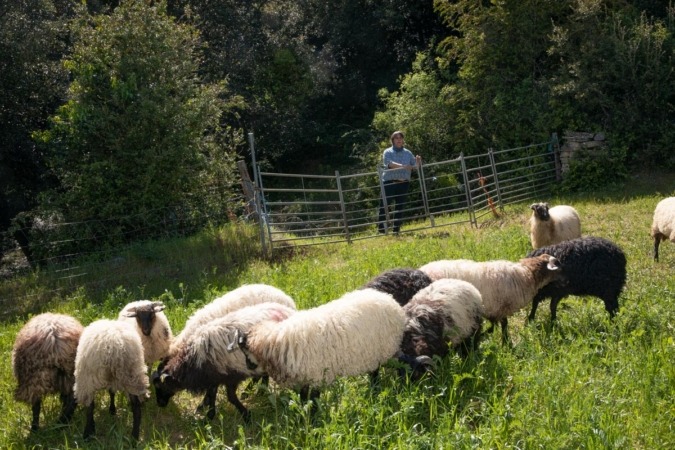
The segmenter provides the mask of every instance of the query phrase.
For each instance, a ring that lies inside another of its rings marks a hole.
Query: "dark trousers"
[[[410,183],[409,181],[404,182],[388,181],[384,181],[384,191],[388,207],[395,203],[394,219],[393,224],[393,232],[395,233],[399,232],[402,223],[403,213],[409,189]],[[383,199],[380,199],[379,215],[378,220],[378,230],[383,232],[386,218]]]

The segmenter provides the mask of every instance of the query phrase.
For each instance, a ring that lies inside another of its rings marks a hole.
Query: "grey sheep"
[[[76,352],[83,327],[77,319],[67,315],[51,313],[44,313],[31,318],[17,334],[11,356],[12,369],[18,384],[14,393],[15,400],[31,404],[32,412],[31,430],[36,431],[39,427],[39,418],[43,397],[49,394],[58,393],[61,401],[61,411],[58,423],[66,423],[70,421],[76,408],[76,402],[73,392]]]

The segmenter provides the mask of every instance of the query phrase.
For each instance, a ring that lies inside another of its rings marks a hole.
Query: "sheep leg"
[[[320,397],[320,391],[316,389],[310,388],[312,387],[306,385],[301,388],[300,393],[300,398],[303,403],[311,402],[310,407],[310,418],[314,419],[317,409],[317,404],[316,400]]]
[[[379,383],[379,368],[369,374],[370,382],[371,387],[374,387],[378,385]]]
[[[93,400],[88,406],[86,412],[86,423],[83,435],[83,438],[86,440],[90,438],[95,432],[94,411],[95,403]]]
[[[502,331],[502,340],[503,344],[507,344],[509,341],[508,330],[507,328],[508,322],[507,318],[503,318],[500,322],[501,327]]]
[[[551,322],[555,321],[557,316],[556,314],[557,312],[557,308],[558,304],[561,299],[561,297],[555,296],[551,298],[550,308],[551,316]]]
[[[197,407],[195,412],[200,413],[208,408],[209,411],[213,410],[213,415],[215,415],[215,403],[217,396],[218,385],[207,389],[204,397],[201,403]],[[211,420],[214,417],[210,417]]]
[[[528,322],[530,322],[534,321],[537,308],[541,300],[541,298],[537,296],[535,296],[533,300],[531,310],[528,316]]]
[[[246,423],[250,423],[250,413],[247,408],[243,405],[237,396],[236,392],[237,388],[240,383],[239,381],[234,381],[226,384],[226,392],[228,401],[235,406],[242,416],[242,417]],[[214,414],[215,412],[215,404],[214,406]]]
[[[141,400],[139,396],[134,395],[130,395],[130,401],[132,409],[133,422],[132,427],[132,439],[138,440],[139,438],[141,417]]]
[[[659,260],[659,250],[660,240],[661,240],[659,236],[656,236],[654,239],[654,261],[658,262]]]
[[[73,394],[61,394],[60,397],[62,405],[61,412],[60,416],[58,420],[59,423],[67,423],[71,420],[77,405],[76,401]]]
[[[39,427],[39,419],[41,408],[41,403],[42,403],[41,399],[36,399],[32,404],[32,416],[31,431],[37,431]]]
[[[116,415],[115,395],[115,391],[111,389],[108,390],[110,399],[109,412],[110,415]]]
[[[610,317],[610,319],[614,318],[619,309],[618,301],[617,296],[609,299],[603,299],[605,304],[605,308],[608,313],[609,313]]]

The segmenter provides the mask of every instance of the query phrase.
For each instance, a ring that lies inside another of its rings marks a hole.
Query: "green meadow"
[[[54,395],[45,400],[40,430],[30,434],[30,407],[13,400],[15,383],[11,367],[11,352],[16,334],[31,315],[49,310],[73,315],[85,325],[99,318],[114,318],[126,303],[143,297],[164,301],[174,334],[178,334],[191,313],[217,296],[246,283],[267,283],[281,288],[295,299],[298,308],[309,308],[342,296],[388,268],[420,266],[435,259],[518,260],[529,251],[528,221],[530,201],[507,206],[500,218],[485,217],[478,226],[454,225],[378,238],[345,243],[275,250],[270,260],[262,259],[257,228],[252,224],[232,224],[191,238],[152,243],[135,249],[122,262],[128,269],[122,277],[109,276],[119,261],[93,264],[86,283],[56,292],[50,289],[49,269],[0,284],[3,301],[0,328],[0,449],[44,448],[253,449],[440,449],[449,448],[534,449],[675,449],[675,244],[662,243],[659,263],[653,261],[649,232],[654,207],[661,198],[675,195],[675,174],[639,174],[622,183],[590,193],[570,195],[556,194],[535,201],[574,205],[582,219],[582,234],[606,237],[622,247],[628,259],[628,278],[617,317],[611,322],[600,299],[569,297],[561,302],[556,323],[551,325],[547,301],[539,307],[535,321],[527,325],[525,309],[509,320],[511,345],[502,345],[499,333],[487,334],[477,351],[464,360],[454,355],[438,361],[434,373],[414,382],[399,378],[394,363],[381,369],[381,385],[371,390],[367,376],[341,379],[323,390],[315,416],[293,390],[244,383],[240,395],[252,414],[252,422],[246,425],[220,389],[215,420],[208,421],[194,410],[202,397],[182,391],[166,408],[158,408],[153,395],[143,406],[140,442],[131,441],[131,411],[125,398],[118,393],[118,415],[112,418],[107,412],[107,395],[102,391],[97,398],[95,439],[82,441],[85,417],[82,407],[77,410],[72,424],[58,426],[59,402]]]

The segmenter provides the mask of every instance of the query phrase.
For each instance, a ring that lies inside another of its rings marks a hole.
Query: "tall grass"
[[[628,259],[628,284],[620,299],[620,314],[611,322],[600,299],[571,297],[562,302],[555,325],[550,324],[547,305],[539,309],[535,323],[525,325],[526,310],[510,320],[511,346],[501,345],[499,332],[485,338],[479,352],[462,361],[457,355],[441,360],[434,374],[416,382],[401,382],[392,366],[384,368],[381,386],[373,391],[366,377],[341,379],[323,391],[317,415],[312,417],[293,391],[261,386],[248,387],[244,402],[252,410],[253,422],[247,426],[220,392],[217,417],[209,422],[193,412],[201,398],[187,393],[178,394],[167,408],[158,408],[153,398],[143,406],[140,448],[329,448],[333,449],[437,448],[675,448],[675,245],[662,243],[661,262],[652,261],[649,231],[653,210],[659,199],[675,194],[675,176],[650,174],[593,194],[543,199],[553,204],[573,204],[581,215],[583,234],[605,236],[623,247]],[[163,300],[174,332],[180,331],[190,313],[219,294],[245,283],[261,282],[275,285],[289,293],[301,309],[321,304],[358,287],[383,270],[396,267],[415,267],[439,258],[519,259],[530,249],[527,233],[528,203],[508,207],[503,218],[477,228],[458,226],[393,237],[314,247],[278,254],[272,262],[259,259],[255,230],[226,230],[168,244],[180,267],[186,260],[195,265],[176,279],[165,271],[154,271],[152,256],[167,251],[162,243],[139,251],[144,257],[134,272],[147,275],[92,289],[84,288],[26,305],[2,305],[16,312],[3,314],[0,330],[0,448],[130,448],[131,412],[123,400],[117,417],[108,416],[103,392],[98,399],[96,439],[83,443],[84,413],[79,408],[71,425],[56,425],[59,403],[54,397],[45,402],[41,431],[29,434],[30,408],[14,401],[10,357],[14,337],[31,312],[58,311],[74,315],[85,324],[102,317],[113,318],[124,304],[142,295]],[[23,282],[39,290],[40,284]]]

